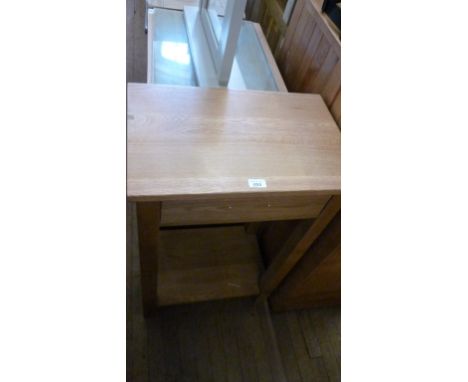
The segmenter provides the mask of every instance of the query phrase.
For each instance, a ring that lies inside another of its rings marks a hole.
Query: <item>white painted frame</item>
[[[218,78],[218,81],[221,86],[226,86],[229,82],[235,55],[237,44],[246,4],[246,0],[227,0],[225,15],[221,27],[221,33],[218,39],[215,32],[215,28],[212,24],[213,21],[208,12],[209,0],[200,0],[199,5],[199,13],[205,36],[213,61]]]
[[[293,10],[296,3],[296,0],[288,0],[283,14],[283,21],[287,24],[289,23],[292,13]]]

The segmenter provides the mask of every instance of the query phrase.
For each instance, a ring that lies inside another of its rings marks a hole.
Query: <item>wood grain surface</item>
[[[339,37],[331,27],[325,16],[321,11],[321,1],[315,0],[298,0],[295,7],[284,37],[284,42],[278,50],[277,61],[285,82],[289,90],[295,92],[320,94],[329,108],[336,122],[341,126],[341,42]]]
[[[186,87],[145,84],[128,84],[127,165],[127,194],[130,200],[140,201],[159,200],[175,200],[222,196],[240,196],[281,193],[340,194],[340,132],[322,99],[317,95]],[[267,188],[250,188],[248,182],[252,177],[266,180]]]
[[[341,126],[341,46],[340,35],[326,14],[321,12],[321,6],[324,0],[297,0],[294,7],[289,23],[286,25],[283,19],[283,13],[278,11],[284,7],[284,0],[249,0],[246,10],[247,19],[260,23],[270,47],[276,59],[278,66],[288,90],[294,92],[321,94],[336,122]]]
[[[285,220],[302,219],[316,217],[320,212],[329,198],[325,195],[312,196],[308,195],[280,197],[275,196],[265,197],[231,198],[215,200],[200,200],[168,201],[162,203],[162,207],[161,226],[197,225],[210,224],[218,224],[252,222]]]
[[[225,227],[166,230],[161,231],[158,283],[158,304],[163,305],[168,305],[255,295],[259,294],[258,283],[261,263],[259,250],[254,236],[246,234],[243,226],[230,226]]]

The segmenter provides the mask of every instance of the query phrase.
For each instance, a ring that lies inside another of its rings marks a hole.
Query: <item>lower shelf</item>
[[[259,294],[258,283],[259,274],[261,270],[261,259],[255,235],[247,234],[243,226],[230,226],[230,227],[196,228],[169,230],[161,230],[160,237],[158,283],[158,305],[169,305],[212,300],[257,295]]]

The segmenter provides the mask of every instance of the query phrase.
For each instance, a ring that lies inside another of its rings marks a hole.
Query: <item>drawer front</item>
[[[239,223],[261,221],[287,220],[313,218],[319,214],[322,208],[329,199],[329,195],[322,195],[314,196],[302,195],[300,196],[289,196],[234,198],[230,199],[208,200],[168,201],[162,203],[161,226],[168,226],[193,225]]]

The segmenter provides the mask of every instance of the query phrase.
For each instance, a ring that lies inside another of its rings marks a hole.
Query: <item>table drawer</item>
[[[313,218],[319,214],[322,208],[329,198],[329,196],[323,195],[312,196],[304,195],[299,196],[280,196],[232,198],[209,200],[168,201],[162,203],[161,226],[168,226],[192,225],[238,223],[261,221],[287,220]]]

